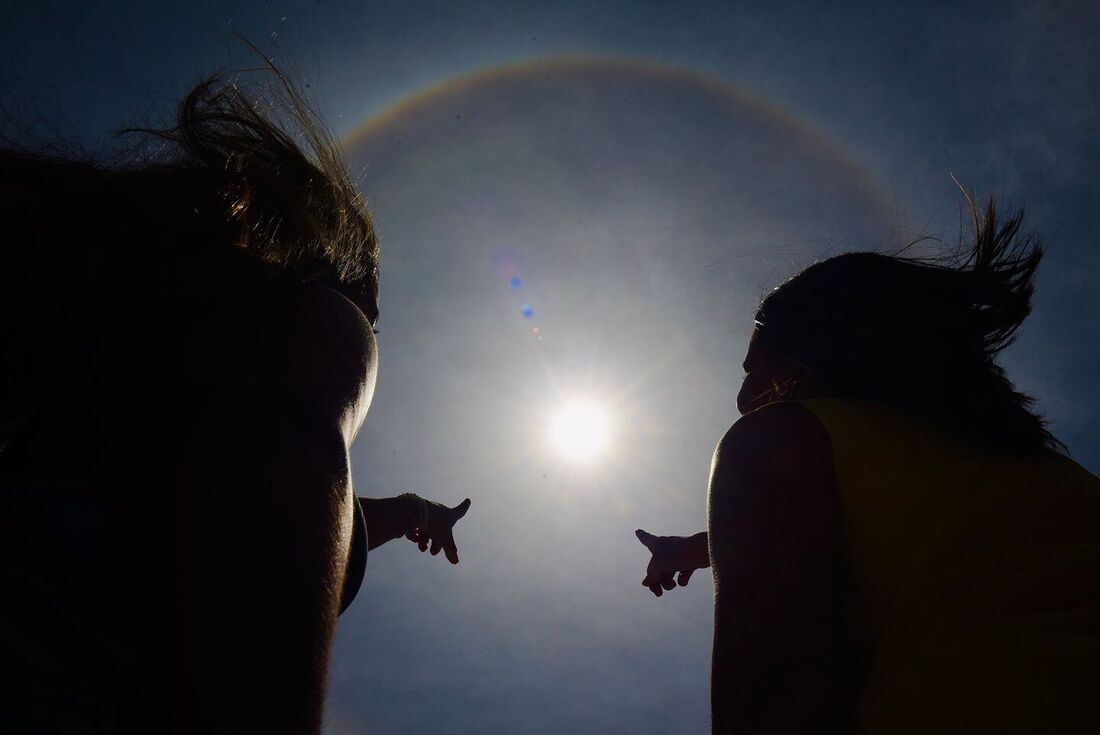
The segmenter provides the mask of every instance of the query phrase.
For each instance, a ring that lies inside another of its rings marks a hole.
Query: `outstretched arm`
[[[714,457],[708,502],[710,555],[715,583],[714,635],[712,665],[712,720],[714,733],[821,733],[843,721],[850,709],[840,604],[839,513],[829,439],[815,417],[801,405],[776,403],[748,414],[734,425],[720,443]]]

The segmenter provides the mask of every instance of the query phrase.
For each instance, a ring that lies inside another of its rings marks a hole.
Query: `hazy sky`
[[[254,63],[229,34],[242,33],[297,67],[327,120],[344,138],[349,161],[374,210],[384,249],[379,391],[352,459],[358,494],[385,495],[411,490],[452,504],[470,495],[474,507],[456,531],[462,563],[457,569],[397,541],[372,554],[360,598],[341,621],[331,673],[326,733],[699,732],[706,729],[711,599],[708,574],[656,601],[640,584],[647,556],[631,532],[688,533],[703,529],[706,475],[712,447],[732,420],[752,310],[763,291],[819,257],[851,249],[895,248],[921,233],[956,242],[962,201],[948,174],[1011,207],[1025,205],[1048,246],[1033,317],[1003,361],[1085,466],[1100,471],[1097,375],[1100,370],[1100,252],[1091,226],[1098,206],[1100,11],[1095,3],[996,3],[913,8],[909,4],[616,2],[512,2],[5,3],[0,11],[0,110],[38,136],[67,135],[94,149],[125,123],[164,119],[187,86],[214,69]],[[557,405],[576,396],[601,402],[612,416],[607,452],[587,466],[571,464],[547,445],[546,426]]]

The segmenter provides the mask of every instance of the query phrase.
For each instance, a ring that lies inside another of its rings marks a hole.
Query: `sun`
[[[557,451],[570,460],[581,462],[588,462],[599,456],[605,449],[608,443],[610,432],[610,422],[607,412],[602,406],[590,401],[576,400],[563,404],[553,416],[550,425],[550,436],[551,442]]]

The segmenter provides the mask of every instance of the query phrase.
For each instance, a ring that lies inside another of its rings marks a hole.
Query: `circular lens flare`
[[[553,417],[550,428],[550,437],[553,444],[559,452],[570,459],[577,461],[588,461],[600,454],[607,444],[609,432],[609,422],[606,412],[599,406],[589,402],[573,401],[563,406]]]

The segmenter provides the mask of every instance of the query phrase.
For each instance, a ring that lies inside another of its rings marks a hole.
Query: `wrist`
[[[687,538],[691,546],[692,556],[692,560],[697,569],[710,568],[709,545],[709,539],[707,531],[703,531]]]
[[[420,517],[419,503],[423,501],[411,493],[392,497],[379,499],[359,498],[366,522],[369,546],[371,550],[392,540],[406,535],[416,528]]]
[[[428,521],[429,509],[427,501],[413,493],[403,493],[397,497],[403,504],[402,516],[405,520],[404,530],[401,535],[409,533],[418,528],[424,528]]]

